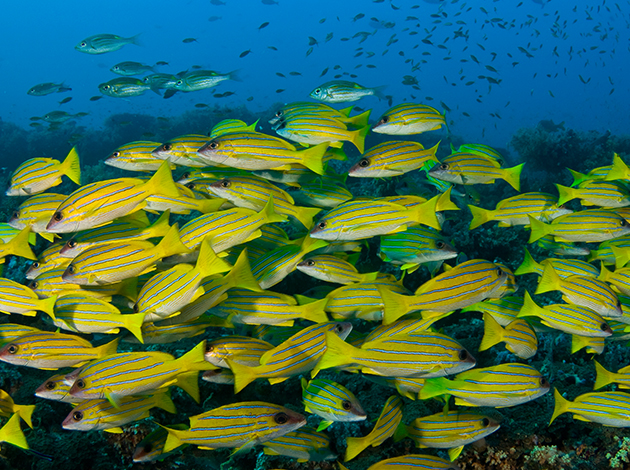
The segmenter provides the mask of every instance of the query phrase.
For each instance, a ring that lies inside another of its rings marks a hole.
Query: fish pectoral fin
[[[240,452],[250,449],[254,444],[256,440],[256,439],[255,435],[254,437],[249,439],[246,443],[239,447],[235,448],[231,455],[233,456],[234,455]]]
[[[448,454],[451,461],[452,461],[456,460],[459,455],[460,455],[462,451],[464,446],[463,445],[454,448],[448,449]]]
[[[109,433],[118,434],[122,434],[123,432],[122,428],[118,427],[113,427],[115,428],[105,429],[104,431]]]
[[[327,428],[334,422],[330,420],[325,420],[320,422],[317,428],[317,432],[319,432],[326,429]]]
[[[105,389],[104,393],[106,398],[116,409],[120,409],[120,399],[121,397],[115,394],[109,389]]]

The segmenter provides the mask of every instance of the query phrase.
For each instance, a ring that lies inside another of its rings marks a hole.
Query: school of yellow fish
[[[134,461],[161,459],[186,445],[243,451],[262,444],[265,453],[306,461],[338,458],[346,462],[389,438],[411,438],[419,448],[446,449],[451,460],[420,454],[385,459],[370,469],[401,468],[458,469],[454,462],[466,446],[500,429],[498,421],[467,408],[520,406],[551,391],[549,381],[525,362],[537,352],[537,331],[555,330],[573,335],[572,352],[583,348],[601,355],[607,338],[626,339],[630,319],[630,222],[629,168],[616,154],[611,165],[575,175],[573,187],[558,186],[559,196],[538,192],[521,193],[501,201],[493,211],[470,204],[471,230],[489,222],[531,228],[530,242],[560,254],[584,254],[575,242],[599,243],[586,261],[570,258],[547,258],[538,263],[526,250],[523,264],[514,272],[501,263],[480,259],[464,260],[439,232],[449,211],[467,211],[453,202],[463,187],[502,180],[519,192],[521,165],[506,169],[504,157],[487,145],[466,143],[438,162],[438,145],[428,149],[414,141],[392,140],[364,149],[368,132],[406,137],[447,127],[443,114],[428,105],[405,103],[392,107],[370,126],[369,111],[352,116],[352,107],[338,110],[322,103],[296,102],[281,107],[269,124],[280,137],[259,132],[254,124],[231,119],[221,121],[206,135],[184,135],[165,142],[133,141],[114,150],[105,163],[132,172],[128,177],[82,184],[79,156],[74,148],[63,162],[49,158],[32,158],[16,168],[6,195],[27,197],[1,231],[0,261],[10,254],[33,260],[26,285],[0,277],[0,311],[14,316],[0,326],[0,360],[14,365],[59,371],[33,392],[37,397],[73,404],[62,428],[123,433],[122,426],[149,417],[153,407],[176,413],[168,388],[178,386],[199,403],[199,372],[205,381],[234,386],[233,403],[190,417],[188,424],[161,426],[137,446]],[[345,455],[337,457],[324,430],[334,423],[366,420],[367,415],[351,390],[331,380],[317,378],[319,371],[332,368],[355,373],[394,389],[368,436],[347,438]],[[451,337],[438,332],[435,322],[458,310],[483,313],[485,331],[479,351],[502,344],[521,361],[476,369],[474,356]],[[630,394],[621,391],[588,393],[569,401],[556,389],[553,419],[570,412],[575,419],[620,427],[630,426]],[[238,393],[258,378],[273,384],[302,378],[304,412],[323,418],[317,430],[306,426],[306,416],[276,403],[238,401]],[[432,189],[432,194],[361,198],[345,188],[346,177],[390,178],[418,170]],[[395,276],[381,272],[361,273],[354,266],[365,240],[380,236],[379,257],[403,274],[426,266],[434,276],[411,291]],[[28,449],[19,419],[30,425],[34,406],[16,405],[8,394],[0,390],[0,415],[10,418],[0,431],[0,440]],[[296,296],[275,292],[272,288],[296,270],[340,287],[320,287]],[[198,336],[204,340],[179,358],[157,350],[118,352],[118,341],[160,345]],[[566,303],[540,306],[527,291],[517,296],[516,276],[533,273],[540,275],[536,294],[560,290]],[[429,416],[416,416],[405,426],[401,396],[410,399],[446,398],[445,411]],[[613,383],[630,388],[630,365],[613,374],[597,363],[596,390]],[[343,142],[354,145],[362,155],[346,174],[337,174],[327,162],[344,159]],[[51,328],[45,331],[20,324],[19,315],[34,316],[41,311]],[[80,187],[69,196],[48,192],[66,176]],[[113,334],[114,339],[94,347],[85,334]],[[49,245],[37,257],[30,247],[38,233]],[[576,198],[587,208],[574,213],[562,205]],[[237,328],[250,334],[219,335],[217,328]],[[352,329],[361,319],[374,326],[360,333]],[[172,170],[186,172],[176,183]],[[169,223],[175,213],[186,223]]]

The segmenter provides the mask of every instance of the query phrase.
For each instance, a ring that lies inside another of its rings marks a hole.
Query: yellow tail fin
[[[613,373],[607,370],[600,364],[596,361],[594,361],[596,369],[596,379],[594,387],[594,390],[597,390],[607,385],[616,381],[616,377],[618,374]]]
[[[28,444],[20,426],[20,418],[18,413],[14,413],[8,421],[0,430],[0,442],[6,442],[21,448],[25,449],[29,449]]]
[[[365,149],[365,139],[368,134],[370,130],[370,126],[366,124],[366,126],[359,129],[355,131],[350,131],[350,140],[356,147],[361,154],[363,154]]]
[[[551,234],[554,230],[552,225],[544,223],[535,218],[528,214],[528,216],[530,223],[531,232],[530,237],[528,241],[530,244],[549,234]]]
[[[504,180],[513,187],[516,191],[520,191],[520,177],[524,163],[520,164],[520,165],[510,168],[504,170]]]
[[[571,403],[570,401],[563,398],[556,388],[554,388],[554,396],[555,402],[554,411],[551,419],[548,425],[551,425],[556,418],[562,414],[569,412],[569,410]]]
[[[489,210],[479,207],[471,205],[467,205],[473,217],[470,225],[469,230],[472,230],[492,220],[493,211]]]
[[[564,186],[559,184],[555,184],[559,194],[557,205],[560,206],[574,199],[579,198],[579,194],[577,189],[569,187]]]
[[[234,375],[234,394],[238,393],[257,378],[256,368],[251,367],[234,362],[230,359],[227,359],[227,363]]]
[[[541,264],[536,262],[531,255],[525,247],[524,252],[524,259],[520,266],[514,271],[514,275],[519,275],[531,273],[542,274],[544,268]]]
[[[36,260],[37,258],[30,247],[30,240],[31,230],[29,225],[19,232],[7,243],[0,246],[4,255],[12,255],[17,256],[31,260]]]
[[[180,237],[177,223],[172,225],[167,233],[155,248],[158,252],[161,259],[172,255],[179,254],[190,253],[191,250],[183,244]]]
[[[547,264],[544,269],[541,277],[538,284],[535,294],[539,294],[556,290],[559,290],[562,281],[555,270],[551,264]]]
[[[325,308],[328,302],[328,298],[324,298],[310,303],[305,304],[300,306],[301,314],[301,318],[316,323],[325,323],[329,321],[329,320],[325,311]]]
[[[324,142],[299,152],[298,154],[302,160],[301,164],[303,165],[312,171],[320,175],[324,175],[325,171],[323,165],[323,157],[326,152],[328,147],[328,143]]]
[[[148,195],[152,195],[154,194],[168,197],[179,198],[181,195],[172,177],[172,175],[168,161],[164,161],[159,168],[145,185]]]
[[[61,165],[61,169],[62,173],[69,177],[75,184],[81,185],[81,178],[80,159],[75,147],[73,147],[62,164]]]
[[[484,334],[481,341],[478,351],[484,351],[497,344],[503,341],[503,337],[504,331],[503,327],[495,320],[493,316],[487,313],[483,313],[484,329]]]
[[[141,344],[145,344],[144,343],[142,332],[142,326],[144,322],[145,313],[141,312],[134,314],[127,314],[123,315],[123,320],[124,326]]]

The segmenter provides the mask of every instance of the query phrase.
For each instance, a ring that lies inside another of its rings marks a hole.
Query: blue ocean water
[[[534,125],[540,120],[564,121],[567,128],[622,133],[629,128],[626,106],[630,96],[626,75],[629,58],[628,2],[548,1],[481,2],[465,1],[281,1],[192,0],[183,2],[141,1],[111,1],[102,5],[70,0],[62,2],[14,2],[4,7],[3,38],[6,45],[0,53],[3,85],[0,95],[0,118],[27,128],[30,118],[55,110],[90,113],[76,121],[81,125],[98,128],[111,113],[144,113],[156,116],[176,116],[200,103],[237,107],[244,104],[254,113],[266,113],[273,103],[308,99],[310,90],[338,75],[369,87],[384,85],[393,102],[414,101],[452,110],[447,112],[451,133],[503,148],[517,129]],[[179,93],[167,100],[149,91],[142,96],[124,99],[106,97],[93,103],[89,98],[100,94],[97,85],[118,76],[108,70],[121,61],[136,61],[152,65],[161,60],[169,63],[155,70],[175,74],[196,65],[223,73],[238,70],[242,82],[225,81],[216,88],[192,93]],[[103,32],[129,37],[140,33],[141,46],[127,45],[118,51],[99,55],[82,54],[73,48],[82,39]],[[40,97],[26,95],[27,89],[41,82],[64,82],[73,91]],[[389,107],[388,102],[371,97],[357,104],[372,109],[374,117]],[[401,84],[406,74],[417,80],[417,88]],[[213,98],[214,93],[235,92],[225,98]],[[65,105],[57,104],[68,95],[74,99]],[[309,36],[318,42],[309,47]],[[492,85],[485,76],[500,83]],[[241,59],[241,52],[252,51]],[[187,37],[197,41],[183,43]]]

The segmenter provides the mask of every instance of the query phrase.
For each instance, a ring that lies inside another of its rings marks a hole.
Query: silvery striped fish
[[[525,292],[524,304],[518,316],[519,318],[531,316],[535,316],[541,319],[543,324],[549,327],[571,334],[594,337],[607,337],[612,335],[612,331],[603,318],[595,311],[580,305],[572,304],[554,304],[541,307],[534,302],[528,292]]]
[[[354,318],[359,318],[369,321],[380,321],[383,317],[384,305],[378,288],[389,289],[398,294],[409,294],[409,291],[400,283],[387,277],[379,278],[371,282],[357,283],[350,284],[336,289],[327,294],[328,302],[326,306],[326,311],[331,314],[332,318],[336,320],[342,320]]]
[[[416,447],[425,447],[441,449],[448,449],[448,454],[452,462],[458,457],[465,445],[470,444],[498,430],[500,426],[498,422],[486,416],[474,413],[467,413],[460,410],[452,410],[416,419],[408,426],[402,425],[396,437],[407,436],[416,442]]]
[[[158,273],[149,279],[143,286],[139,293],[137,302],[134,307],[134,311],[145,314],[145,322],[159,321],[177,312],[203,294],[203,290],[199,288],[203,280],[213,275],[229,271],[232,267],[217,256],[212,249],[209,240],[205,240],[201,245],[199,256],[195,268],[187,264],[179,264],[169,270]]]
[[[611,208],[615,208],[624,207],[630,205],[630,193],[625,185],[620,182],[614,181],[587,181],[582,183],[576,188],[567,187],[556,183],[559,194],[558,204],[562,205],[574,199],[580,199],[582,205],[587,206],[597,206]]]
[[[46,193],[37,195],[31,197],[22,203],[9,219],[8,224],[15,228],[22,229],[29,226],[33,232],[37,233],[45,239],[52,242],[56,235],[47,232],[46,225],[58,207],[68,196],[52,193]]]
[[[206,346],[205,359],[210,363],[217,367],[224,368],[229,368],[227,361],[229,359],[233,362],[252,367],[260,365],[260,358],[266,352],[274,348],[274,346],[266,341],[255,338],[244,336],[225,336],[207,342]]]
[[[153,156],[177,165],[201,168],[207,165],[198,159],[197,150],[210,140],[207,135],[199,134],[187,134],[170,140],[156,147],[152,151]]]
[[[497,179],[503,179],[516,190],[520,192],[520,176],[524,163],[518,165],[510,168],[501,168],[495,160],[490,158],[470,153],[455,153],[442,160],[442,163],[436,165],[429,171],[428,175],[436,179],[462,185],[486,184],[493,183]]]
[[[0,349],[0,360],[12,364],[25,366],[40,369],[53,370],[64,367],[79,367],[90,361],[115,353],[117,348],[118,339],[97,347],[92,346],[90,342],[78,336],[54,332],[40,331],[24,335],[11,341]]]
[[[189,417],[190,427],[187,431],[166,427],[169,434],[164,447],[164,452],[168,452],[184,444],[193,444],[205,449],[228,448],[235,448],[239,451],[248,449],[254,446],[297,429],[306,424],[305,416],[281,406],[263,402],[241,402],[222,406],[201,414]]]
[[[318,146],[323,145],[337,147],[342,147],[343,142],[349,142],[353,144],[360,153],[364,153],[365,139],[370,130],[368,125],[355,130],[349,129],[346,124],[333,117],[325,115],[303,114],[305,115],[297,115],[285,118],[274,128],[277,134],[299,144]],[[325,174],[322,172],[314,171],[319,174]]]
[[[47,296],[40,300],[39,296],[27,287],[12,280],[5,278],[0,278],[0,312],[9,313],[15,313],[30,316],[35,316],[37,311],[41,311],[54,319],[54,306],[57,296]]]
[[[230,327],[226,322],[216,317],[208,316],[203,316],[184,322],[174,322],[177,316],[162,322],[168,321],[170,323],[165,325],[150,322],[142,324],[142,338],[144,344],[164,344],[176,342],[180,340],[193,337],[204,334],[207,328],[212,327]],[[127,336],[122,341],[133,343],[138,343],[139,341],[133,337]]]
[[[353,196],[346,186],[345,181],[341,181],[335,178],[330,178],[325,175],[305,182],[300,182],[300,188],[296,191],[290,191],[289,193],[293,198],[296,203],[331,209],[338,205],[351,200]]]
[[[82,187],[70,195],[59,206],[46,227],[46,231],[54,233],[64,233],[80,231],[99,226],[118,218],[140,210],[145,206],[147,196],[157,194],[175,197],[179,197],[179,192],[173,180],[168,165],[165,161],[148,181],[134,178],[124,178],[95,182]]]
[[[615,318],[624,315],[617,295],[604,281],[586,276],[570,276],[564,279],[559,277],[552,265],[548,264],[545,268],[543,274],[539,280],[535,294],[539,294],[555,290],[559,290],[562,294],[565,301],[575,305],[585,307],[594,311],[603,316]]]
[[[121,328],[125,328],[137,338],[139,342],[143,343],[141,330],[144,319],[144,314],[121,314],[120,310],[110,303],[84,294],[71,294],[59,296],[55,304],[55,318],[53,322],[59,328],[79,333],[97,333],[118,334]]]
[[[385,86],[369,88],[361,86],[357,83],[345,80],[334,80],[325,83],[314,89],[310,94],[311,98],[327,103],[338,103],[358,101],[362,98],[369,96],[374,96],[380,99],[384,99],[383,91]]]
[[[272,196],[275,213],[292,217],[309,230],[313,224],[313,217],[321,211],[317,208],[296,206],[294,201],[290,194],[274,185],[263,178],[253,175],[244,175],[222,179],[210,185],[209,189],[217,196],[225,199],[239,207],[243,207],[258,211],[262,210]]]
[[[191,250],[196,249],[206,237],[210,239],[212,248],[216,253],[220,253],[236,245],[241,244],[261,236],[260,227],[265,224],[286,221],[286,217],[275,213],[273,209],[273,201],[269,200],[263,209],[257,212],[250,209],[236,208],[204,215],[190,221],[183,226],[180,232],[182,242]]]
[[[256,131],[256,125],[258,124],[258,120],[253,123],[248,125],[243,121],[236,119],[224,119],[219,122],[215,124],[209,134],[209,140],[219,136],[241,130],[248,131]]]
[[[312,373],[313,378],[321,370],[350,365],[357,366],[362,373],[393,377],[411,377],[422,378],[437,377],[457,373],[474,367],[476,361],[469,352],[456,341],[448,336],[437,333],[421,332],[416,332],[412,334],[394,336],[390,338],[382,338],[362,344],[360,349],[345,342],[334,334],[326,333],[326,340],[327,348]]]
[[[411,273],[417,270],[421,264],[430,264],[430,271],[433,272],[441,265],[443,260],[456,258],[458,253],[452,245],[434,228],[422,226],[412,226],[403,232],[381,236],[378,255],[382,260],[401,267],[401,269]]]
[[[602,209],[589,209],[561,216],[553,220],[549,225],[530,217],[531,234],[528,243],[532,243],[547,235],[553,235],[556,240],[563,241],[601,242],[630,234],[630,224],[616,212]]]
[[[228,359],[227,362],[235,377],[235,394],[240,391],[257,378],[266,378],[273,384],[281,382],[293,376],[307,372],[313,369],[326,349],[326,332],[330,332],[332,336],[338,336],[345,339],[352,329],[352,324],[345,322],[328,322],[310,326],[298,332],[273,349],[263,354],[260,360],[260,367],[248,367]]]
[[[153,150],[161,144],[159,142],[145,141],[134,141],[121,146],[117,148],[102,162],[107,165],[129,171],[154,172],[160,167],[164,159],[151,154]],[[171,170],[175,169],[175,164],[170,165]]]
[[[335,459],[337,456],[330,448],[330,438],[324,433],[318,432],[312,427],[304,426],[299,429],[288,433],[270,440],[263,443],[263,453],[266,455],[281,455],[297,459],[297,462],[304,462],[311,461],[316,462]]]
[[[406,135],[417,134],[433,130],[437,130],[446,125],[445,116],[436,109],[426,105],[410,103],[404,103],[392,107],[381,116],[376,124],[372,128],[373,132],[392,135]]]
[[[630,394],[623,392],[598,392],[582,394],[573,401],[566,400],[555,388],[554,391],[555,405],[553,415],[550,421],[550,424],[559,416],[565,413],[572,413],[574,418],[583,421],[593,422],[612,427],[630,427]]]
[[[278,125],[283,121],[294,116],[307,114],[322,115],[330,116],[344,123],[353,125],[357,127],[362,127],[367,125],[371,109],[361,114],[351,117],[350,116],[353,106],[348,107],[340,110],[336,110],[330,106],[323,103],[307,102],[293,102],[283,106],[281,109],[276,112],[273,118],[269,120],[269,124],[273,127]]]
[[[460,467],[453,463],[436,456],[421,454],[414,454],[412,455],[407,455],[386,459],[372,465],[366,470],[398,470],[402,468],[407,469],[415,469],[448,470],[461,470]],[[338,463],[340,470],[347,470],[347,468],[341,464]]]
[[[325,309],[327,299],[316,300],[308,303],[304,303],[305,298],[301,298],[302,302],[299,306],[297,300],[292,296],[271,291],[255,292],[240,288],[232,288],[228,293],[228,298],[209,310],[214,315],[225,318],[230,322],[236,324],[248,324],[252,325],[265,324],[283,326],[293,326],[295,320],[301,319],[316,323],[323,323],[328,321]]]
[[[451,380],[441,377],[427,379],[419,395],[422,400],[442,395],[450,395],[455,397],[455,404],[465,406],[487,406],[499,408],[514,406],[534,400],[550,391],[549,382],[534,368],[526,364],[508,363],[479,369],[475,368],[458,374]]]
[[[490,221],[499,221],[498,226],[503,227],[521,225],[529,225],[529,220],[528,216],[547,222],[551,221],[559,216],[571,213],[572,211],[561,206],[556,197],[550,194],[541,192],[530,192],[521,194],[503,200],[498,203],[493,211],[472,205],[467,205],[473,217],[469,229],[472,230],[477,227]]]
[[[193,70],[184,74],[180,79],[176,81],[174,88],[186,92],[196,91],[213,87],[226,80],[230,80],[241,81],[236,70],[225,74],[221,74],[210,70],[203,70]]]
[[[54,375],[49,378],[36,389],[35,394],[38,397],[50,400],[63,402],[66,403],[79,403],[84,401],[84,399],[71,396],[69,393],[73,383],[81,368],[78,368],[69,374],[63,373]]]
[[[279,169],[288,169],[291,165],[300,164],[319,174],[324,174],[322,158],[328,146],[327,142],[299,152],[294,145],[284,140],[268,135],[256,132],[237,131],[214,138],[198,149],[199,160],[205,165],[220,164],[232,167],[250,170]]]
[[[180,238],[177,224],[175,224],[156,246],[150,242],[142,240],[132,240],[124,242],[112,243],[94,246],[80,253],[66,268],[62,276],[63,280],[67,282],[82,285],[112,284],[154,270],[156,261],[172,255],[189,253],[189,249],[183,244]]]
[[[121,426],[136,421],[150,417],[150,408],[158,407],[170,413],[176,413],[176,408],[167,391],[161,391],[150,395],[128,396],[122,397],[115,408],[107,399],[93,399],[82,401],[73,408],[62,423],[62,428],[67,430],[86,431],[95,431],[102,430],[112,433],[123,433]]]
[[[478,351],[484,351],[501,342],[505,342],[506,349],[522,359],[528,359],[534,356],[537,351],[538,341],[537,336],[533,328],[524,319],[516,319],[512,321],[503,328],[491,313],[484,313],[483,317],[484,323],[484,335],[479,346]]]
[[[252,273],[257,280],[262,289],[267,289],[279,283],[287,276],[296,269],[297,266],[307,254],[321,248],[325,247],[328,243],[310,236],[305,236],[300,245],[294,244],[279,247],[252,260],[251,265]]]
[[[87,230],[74,235],[71,239],[67,241],[61,251],[61,255],[67,258],[73,259],[87,249],[99,245],[132,240],[145,240],[149,238],[159,238],[164,237],[170,228],[169,223],[169,214],[163,214],[151,225],[144,211],[139,211],[130,216],[121,218],[103,226]]]
[[[374,236],[391,234],[405,231],[410,226],[421,224],[440,229],[440,225],[435,213],[439,195],[426,202],[409,210],[403,205],[385,201],[360,200],[343,203],[327,213],[315,226],[310,232],[312,237],[330,241],[343,240],[357,240],[369,238]]]
[[[57,268],[65,270],[65,268],[72,260],[72,258],[66,258],[61,255],[61,251],[65,245],[63,241],[51,245],[39,254],[38,259],[31,264],[25,274],[26,279],[33,280],[39,275]]]
[[[342,284],[349,284],[374,281],[378,275],[378,272],[366,273],[359,273],[353,264],[337,256],[323,254],[311,256],[298,264],[296,269],[310,276],[324,281]]]
[[[347,462],[353,459],[369,446],[376,447],[382,444],[385,440],[394,435],[394,433],[402,419],[402,411],[403,405],[400,397],[395,395],[388,398],[384,405],[379,417],[370,433],[363,437],[350,437],[346,438],[347,449],[345,454],[344,461]]]
[[[308,381],[303,377],[301,381],[303,402],[306,412],[313,413],[323,418],[316,431],[321,431],[327,428],[335,421],[344,422],[360,421],[365,420],[367,415],[361,406],[357,398],[345,387],[337,383],[330,380],[320,379],[315,379]]]
[[[195,347],[179,358],[175,359],[172,355],[158,351],[134,352],[112,354],[91,362],[83,368],[75,380],[70,390],[69,394],[74,397],[86,399],[107,398],[112,404],[116,405],[122,397],[163,389],[171,385],[176,385],[184,389],[198,402],[199,396],[197,377],[200,370],[213,369],[212,365],[204,360],[205,340]],[[152,374],[145,373],[150,369]]]
[[[420,168],[428,162],[432,162],[439,163],[436,154],[440,142],[426,150],[420,143],[409,141],[391,141],[379,144],[369,149],[354,166],[349,169],[348,177],[376,178],[398,176],[402,175]]]
[[[436,316],[461,308],[469,306],[487,298],[500,297],[497,293],[502,289],[508,278],[507,272],[497,265],[486,260],[474,259],[462,263],[422,284],[416,291],[414,296],[404,296],[393,292],[387,289],[379,289],[384,305],[384,323],[388,324],[408,313],[415,311],[423,311],[423,317]]]
[[[31,158],[20,165],[12,174],[8,189],[6,191],[6,196],[22,196],[38,194],[50,188],[61,184],[63,175],[68,176],[75,184],[81,185],[80,180],[81,174],[79,156],[75,148],[72,149],[63,162],[50,158]]]
[[[523,262],[513,273],[519,275],[531,273],[542,275],[546,265],[551,264],[558,275],[564,279],[573,275],[587,276],[596,278],[600,275],[600,271],[593,265],[584,261],[576,259],[566,259],[550,258],[544,259],[541,263],[537,263],[526,248],[524,250],[525,253]]]

